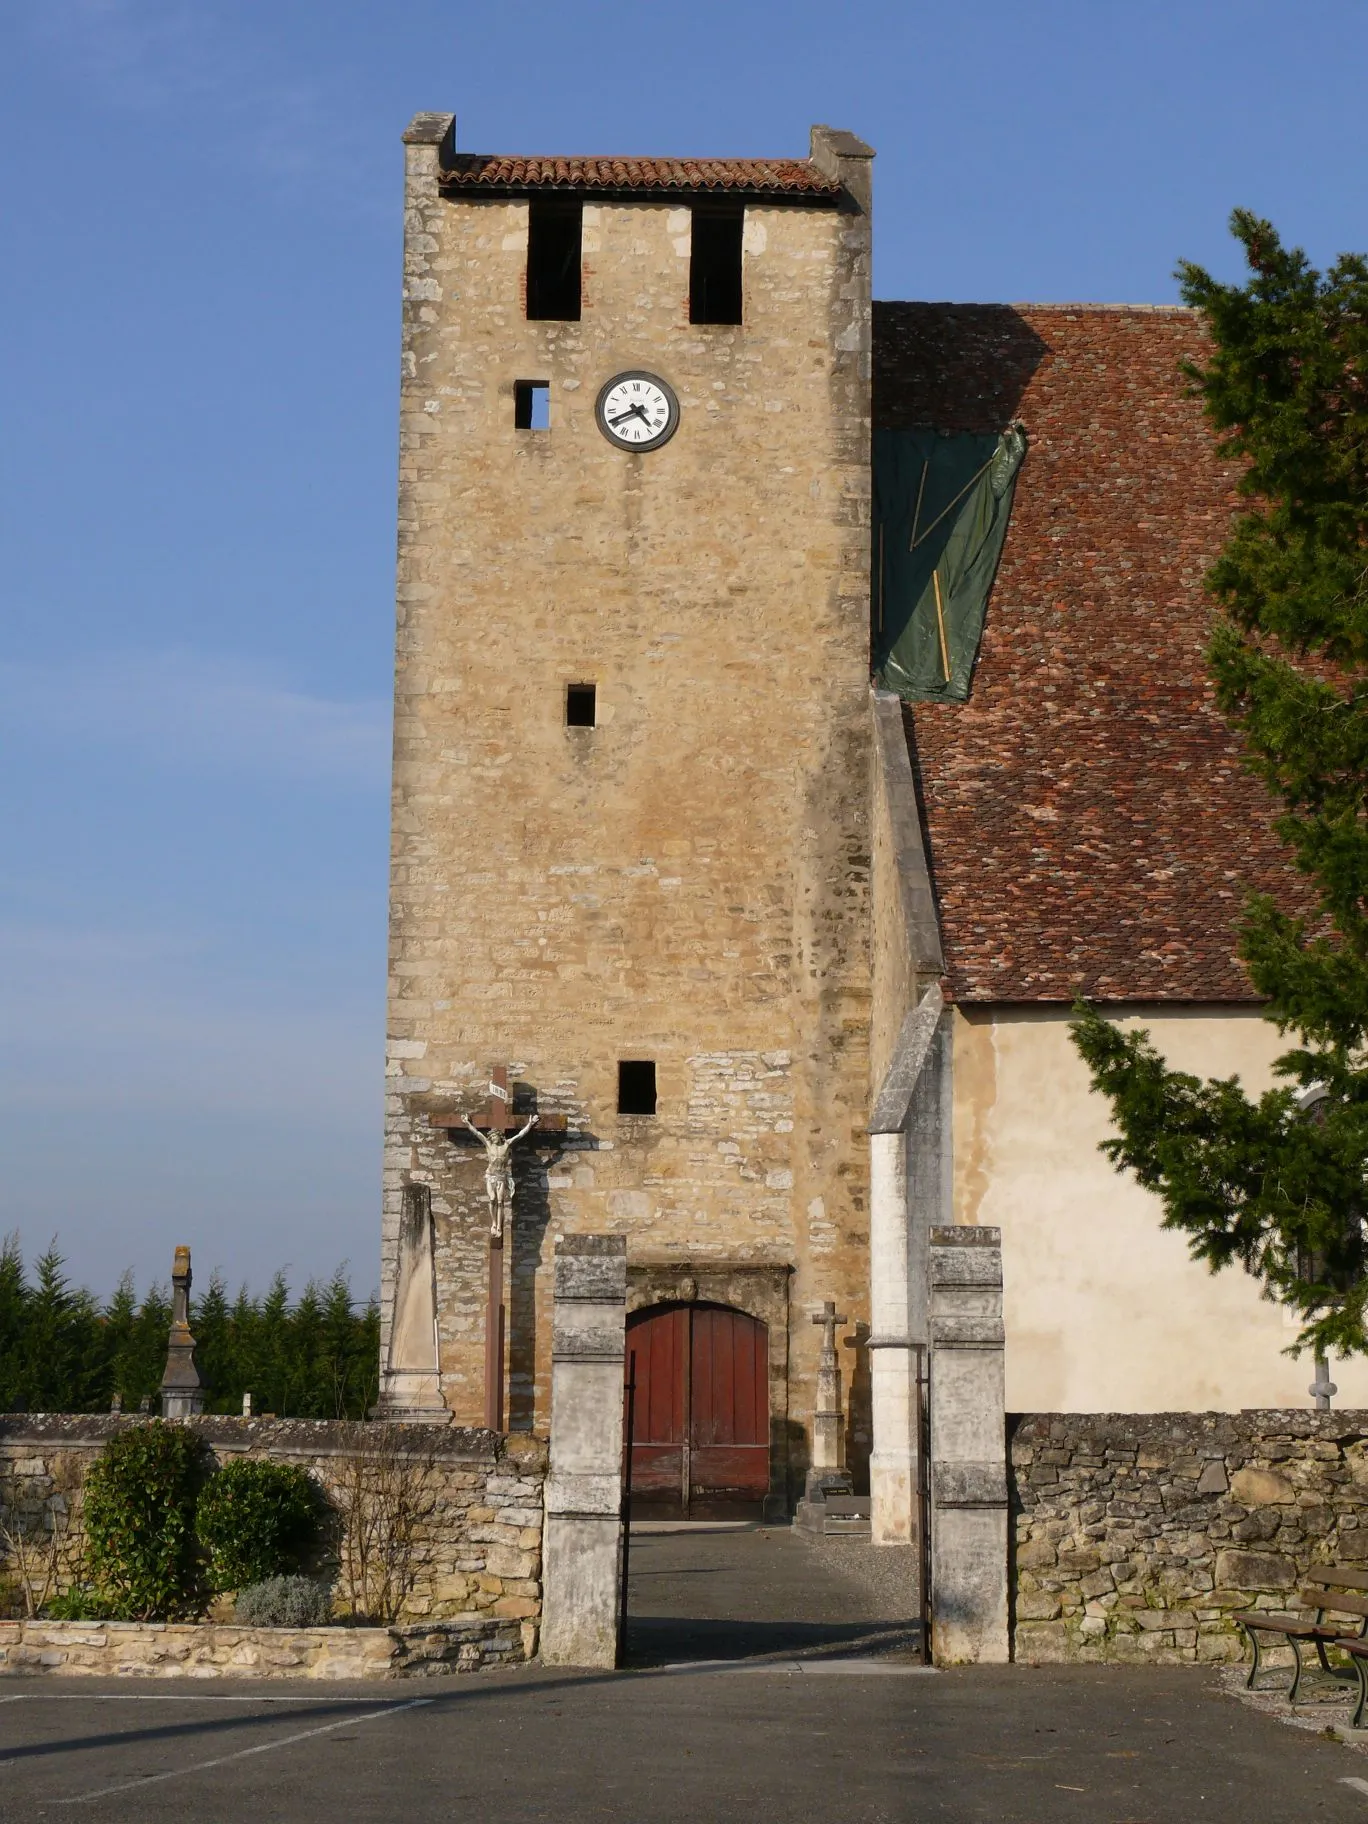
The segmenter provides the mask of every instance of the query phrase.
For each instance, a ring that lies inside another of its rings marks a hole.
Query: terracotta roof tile
[[[443,168],[439,182],[444,190],[457,193],[520,192],[551,189],[575,194],[704,192],[821,201],[836,200],[841,186],[805,159],[692,159],[597,157],[539,157],[455,154]]]
[[[985,432],[1021,417],[1030,440],[969,701],[962,705],[920,704],[904,710],[910,749],[918,773],[950,981],[961,1001],[1068,1001],[1079,991],[1106,1000],[1255,1001],[1235,951],[1247,891],[1276,889],[1284,900],[1304,892],[1271,828],[1272,803],[1241,763],[1241,745],[1217,712],[1202,656],[1211,618],[1201,579],[1223,541],[1235,503],[1231,471],[1217,461],[1198,401],[1185,397],[1178,359],[1203,351],[1201,320],[1186,310],[875,304],[875,423]]]

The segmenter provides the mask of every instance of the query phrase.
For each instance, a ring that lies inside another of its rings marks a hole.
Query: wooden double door
[[[769,1487],[769,1445],[768,1333],[765,1325],[743,1312],[719,1305],[655,1306],[629,1317],[627,1332],[628,1363],[635,1379],[630,1465],[633,1512],[643,1516],[706,1518],[760,1513]]]

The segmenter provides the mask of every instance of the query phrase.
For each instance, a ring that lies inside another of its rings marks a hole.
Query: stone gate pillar
[[[1008,1602],[1008,1533],[1001,1235],[998,1228],[965,1225],[930,1229],[928,1275],[931,1358],[930,1393],[932,1647],[937,1664],[1004,1663],[1009,1659]]]
[[[541,1657],[549,1663],[610,1668],[616,1664],[620,1595],[626,1280],[626,1241],[622,1236],[578,1235],[557,1238],[555,1250],[550,1465],[545,1497]]]

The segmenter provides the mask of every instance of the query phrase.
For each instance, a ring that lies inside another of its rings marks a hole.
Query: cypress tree
[[[196,1341],[196,1359],[202,1380],[209,1391],[208,1411],[218,1413],[240,1411],[241,1392],[237,1388],[239,1372],[226,1290],[221,1274],[215,1271],[203,1296],[192,1304],[190,1326]]]
[[[1300,906],[1254,896],[1246,909],[1239,952],[1271,1022],[1291,1043],[1275,1063],[1276,1087],[1252,1098],[1235,1078],[1208,1081],[1168,1069],[1145,1033],[1125,1034],[1090,1008],[1077,1008],[1072,1031],[1096,1088],[1109,1099],[1117,1132],[1103,1151],[1162,1200],[1164,1226],[1186,1233],[1191,1253],[1215,1270],[1237,1261],[1303,1321],[1293,1352],[1368,1354],[1365,1218],[1368,1214],[1368,261],[1344,255],[1322,274],[1260,219],[1238,210],[1230,222],[1249,269],[1243,285],[1222,284],[1196,264],[1178,267],[1184,300],[1202,309],[1212,338],[1210,358],[1185,370],[1226,455],[1242,464],[1242,510],[1206,582],[1217,616],[1207,656],[1219,707],[1244,738],[1248,763],[1281,806],[1275,825],[1304,884]]]
[[[18,1233],[12,1233],[6,1237],[0,1251],[0,1410],[14,1410],[23,1403],[21,1391],[26,1353],[27,1310],[29,1293]]]
[[[101,1328],[96,1302],[88,1292],[72,1288],[64,1269],[65,1263],[54,1241],[35,1262],[35,1284],[28,1295],[24,1327],[24,1356],[18,1388],[20,1403],[32,1411],[85,1410],[98,1397],[97,1390],[102,1380]]]

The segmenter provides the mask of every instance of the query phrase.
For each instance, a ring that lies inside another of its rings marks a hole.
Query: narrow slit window
[[[657,1106],[655,1061],[638,1060],[620,1060],[618,1067],[618,1113],[632,1115],[655,1115]]]
[[[596,723],[596,685],[592,683],[568,684],[566,692],[566,725],[572,727],[594,727]]]
[[[517,381],[514,388],[515,404],[515,428],[519,430],[549,430],[549,383],[540,381]]]
[[[742,252],[744,209],[739,207],[696,206],[692,213],[690,272],[690,322],[698,324],[741,324],[743,315]]]
[[[581,316],[582,203],[560,198],[533,198],[530,203],[526,279],[526,315],[529,320],[579,321]]]

